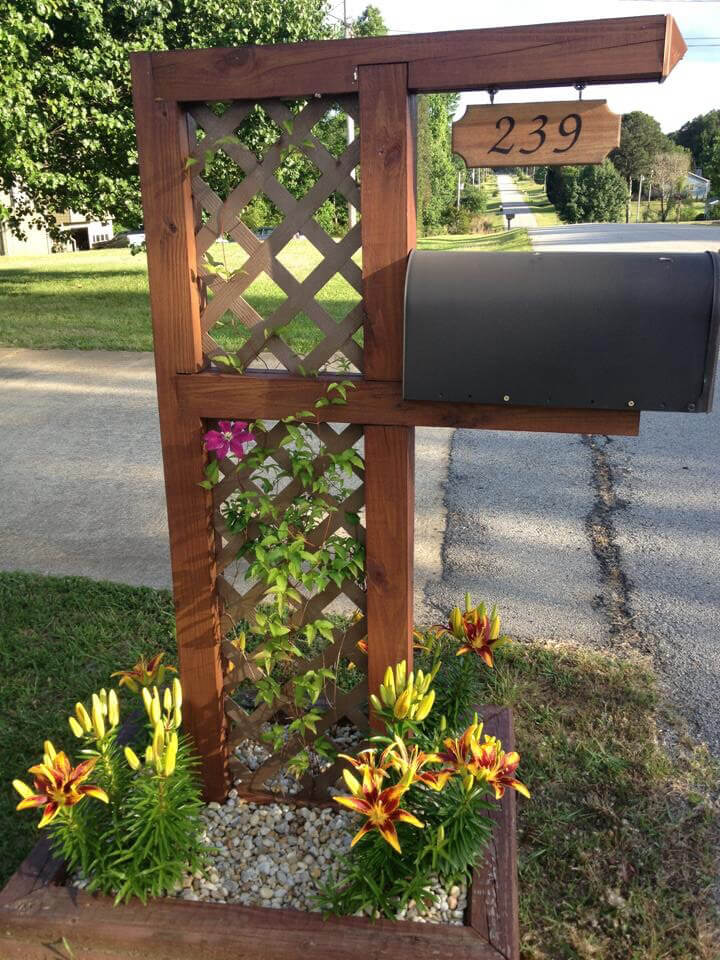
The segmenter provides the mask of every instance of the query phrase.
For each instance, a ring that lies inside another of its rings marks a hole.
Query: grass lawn
[[[535,217],[538,226],[555,226],[562,223],[553,205],[548,199],[543,184],[537,184],[532,180],[518,177],[514,177],[515,186],[524,194],[531,211]]]
[[[533,792],[531,801],[519,800],[521,930],[524,960],[710,960],[715,957],[709,890],[713,873],[713,849],[717,823],[710,797],[717,784],[717,770],[704,748],[696,747],[675,727],[668,737],[660,733],[672,724],[646,668],[609,657],[538,643],[508,647],[487,677],[482,699],[514,707],[522,778]],[[18,573],[0,573],[0,727],[2,731],[0,825],[6,855],[0,860],[0,880],[11,873],[37,837],[32,814],[16,814],[9,782],[37,760],[45,736],[73,750],[75,742],[64,720],[75,702],[106,682],[112,669],[132,663],[139,653],[173,648],[172,607],[167,593],[72,578],[50,578]]]
[[[132,256],[128,250],[103,250],[27,257],[7,257],[0,259],[0,345],[34,348],[66,348],[146,351],[152,349],[145,254]],[[514,236],[502,233],[485,236],[425,238],[417,246],[432,249],[530,249],[521,230]],[[335,275],[315,297],[338,322],[359,302],[359,294],[341,277]],[[280,253],[279,260],[301,281],[321,261],[321,256],[305,238],[296,238]],[[270,316],[286,298],[270,278],[263,274],[249,287],[247,299],[263,318]],[[281,333],[298,353],[305,355],[320,341],[322,335],[306,315],[298,315]],[[237,348],[245,342],[244,327],[227,319],[212,332],[224,347]],[[229,271],[241,269],[246,257],[236,244],[225,246]],[[216,260],[223,260],[223,248],[216,244],[212,251]]]

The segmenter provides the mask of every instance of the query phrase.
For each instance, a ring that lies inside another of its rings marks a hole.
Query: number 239
[[[576,144],[582,129],[582,117],[576,113],[571,113],[562,118],[558,125],[558,133],[565,138],[570,138],[570,142],[565,146],[553,148],[553,153],[566,153]],[[515,147],[514,142],[501,146],[511,134],[516,124],[515,118],[510,115],[506,115],[499,118],[495,125],[498,131],[502,131],[504,126],[507,126],[502,135],[488,151],[489,153],[496,152],[503,155],[509,154]],[[537,141],[533,147],[520,147],[518,152],[527,156],[538,151],[544,144],[547,138],[545,130],[549,117],[543,114],[538,114],[531,122],[538,125],[528,133],[528,137],[537,137]]]

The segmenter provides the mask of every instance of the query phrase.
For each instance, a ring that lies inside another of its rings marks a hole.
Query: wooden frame
[[[49,960],[58,956],[64,937],[77,960],[120,960],[140,953],[149,960],[196,960],[200,949],[204,960],[227,960],[241,952],[244,960],[306,960],[308,952],[321,945],[322,953],[336,960],[389,960],[411,955],[416,960],[435,960],[441,955],[448,960],[518,960],[515,795],[510,789],[495,809],[496,826],[484,866],[472,878],[465,925],[419,924],[408,921],[375,921],[352,917],[329,917],[293,910],[247,907],[166,899],[143,906],[135,902],[114,908],[111,900],[64,885],[64,864],[52,857],[46,840],[39,843],[0,892],[0,953],[4,960]],[[513,749],[512,716],[507,708],[487,707],[482,712],[487,732],[499,737],[507,749]]]
[[[413,95],[416,91],[504,88],[664,80],[686,49],[672,17],[649,16],[471,31],[211,50],[132,54],[133,82],[146,230],[161,431],[165,472],[179,653],[189,730],[200,752],[207,798],[222,800],[228,789],[227,739],[211,499],[198,485],[205,462],[201,442],[204,417],[273,418],[309,407],[327,384],[290,374],[226,375],[205,370],[199,269],[195,252],[188,113],[193,104],[236,98],[253,101],[276,98],[358,95],[361,134],[363,277],[365,312],[365,368],[345,408],[333,407],[328,419],[364,425],[366,450],[368,677],[374,687],[388,663],[412,656],[413,430],[418,425],[634,435],[640,422],[636,413],[406,402],[401,397],[402,303],[406,258],[415,238]]]

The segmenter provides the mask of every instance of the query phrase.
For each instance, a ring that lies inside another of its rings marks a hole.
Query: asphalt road
[[[467,591],[500,605],[508,631],[522,638],[542,637],[621,652],[629,646],[650,655],[698,734],[720,753],[720,452],[720,396],[711,415],[643,414],[638,439],[456,431],[453,435],[445,496],[447,523],[443,552],[443,577],[426,585],[426,601],[440,615]],[[530,230],[534,246],[543,250],[624,250],[689,251],[720,248],[720,227],[658,225],[588,225]]]

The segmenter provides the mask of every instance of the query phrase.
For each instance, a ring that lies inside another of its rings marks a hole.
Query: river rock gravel
[[[313,900],[320,887],[333,872],[337,857],[348,849],[356,825],[354,816],[338,809],[296,805],[282,802],[259,804],[246,801],[233,788],[225,804],[209,803],[202,813],[206,825],[204,840],[213,850],[206,873],[187,874],[175,895],[181,899],[313,911],[319,911]],[[444,887],[436,880],[429,889],[435,896],[435,904],[426,908],[412,901],[397,914],[397,919],[426,923],[462,924],[467,900],[466,884]]]

